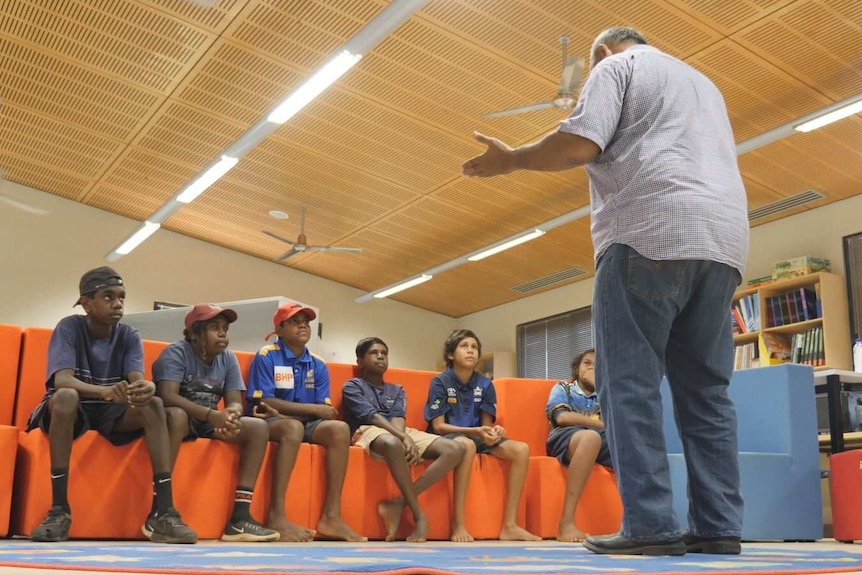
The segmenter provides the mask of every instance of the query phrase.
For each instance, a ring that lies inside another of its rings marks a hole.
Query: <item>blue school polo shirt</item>
[[[275,344],[262,347],[254,358],[250,369],[247,398],[251,399],[256,390],[262,391],[262,399],[274,398],[297,403],[331,405],[329,372],[325,362],[305,349],[298,359],[280,338]]]
[[[434,377],[430,385],[428,398],[424,410],[424,416],[428,424],[428,431],[432,431],[431,421],[441,415],[445,416],[445,422],[451,425],[462,427],[479,427],[481,423],[481,412],[485,412],[492,416],[492,420],[496,420],[496,393],[492,382],[477,372],[473,372],[472,376],[466,384],[460,380],[451,368]]]

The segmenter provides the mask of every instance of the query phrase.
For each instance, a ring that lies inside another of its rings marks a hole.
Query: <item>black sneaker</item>
[[[221,539],[222,541],[231,542],[262,542],[277,541],[280,537],[280,533],[276,530],[268,528],[258,523],[250,518],[244,518],[229,522]]]
[[[152,540],[154,530],[154,526],[157,519],[157,514],[152,512],[147,518],[141,528],[143,535],[148,539]]]
[[[31,532],[30,537],[31,541],[44,542],[58,542],[68,540],[71,523],[71,516],[62,506],[52,506],[42,523]]]
[[[173,508],[169,508],[167,512],[156,517],[155,521],[152,525],[153,531],[150,540],[157,543],[182,544],[192,544],[197,542],[197,534],[187,526],[182,520],[177,510]]]

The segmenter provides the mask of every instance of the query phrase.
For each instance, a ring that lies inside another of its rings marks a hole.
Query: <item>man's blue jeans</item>
[[[667,374],[675,408],[675,416],[687,462],[689,506],[689,532],[699,537],[740,537],[743,504],[739,489],[736,409],[726,393],[735,362],[730,313],[733,293],[739,282],[739,272],[730,266],[705,260],[649,261],[627,245],[613,244],[600,258],[596,272],[593,308],[596,337],[596,383],[624,511],[621,534],[635,541],[658,541],[676,539],[682,534],[672,507],[672,493],[662,424],[661,379]]]

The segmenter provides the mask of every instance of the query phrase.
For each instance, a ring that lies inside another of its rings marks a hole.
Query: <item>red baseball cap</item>
[[[284,322],[290,319],[301,312],[306,314],[310,320],[316,319],[316,314],[313,309],[306,307],[298,303],[288,303],[280,306],[273,317],[273,324],[276,329]],[[264,340],[267,340],[278,332],[274,331],[267,334]]]
[[[209,303],[196,304],[185,316],[185,328],[190,331],[194,323],[209,320],[219,315],[223,315],[227,319],[228,323],[232,323],[236,321],[238,317],[237,313],[231,309],[224,309],[213,304]]]

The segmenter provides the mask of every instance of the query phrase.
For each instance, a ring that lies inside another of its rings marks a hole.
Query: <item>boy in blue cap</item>
[[[71,510],[67,497],[69,465],[73,441],[89,429],[95,430],[115,445],[125,445],[144,434],[154,473],[153,481],[158,516],[147,520],[152,526],[150,541],[164,543],[196,543],[197,535],[182,521],[172,502],[170,449],[165,410],[160,398],[154,397],[155,385],[144,379],[142,342],[138,332],[130,326],[120,323],[123,316],[126,291],[121,275],[109,267],[104,266],[85,272],[79,283],[79,298],[74,305],[81,305],[87,315],[72,315],[61,320],[54,329],[49,343],[46,394],[30,416],[26,430],[40,429],[48,435],[51,458],[52,506],[43,522],[31,532],[30,538],[35,541],[57,542],[67,540],[71,523]]]

